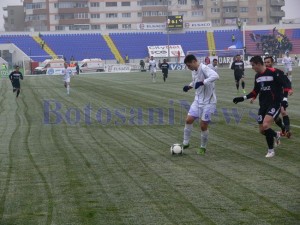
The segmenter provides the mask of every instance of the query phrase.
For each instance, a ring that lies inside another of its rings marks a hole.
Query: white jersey
[[[286,69],[291,69],[292,67],[292,58],[290,57],[285,56],[282,60],[282,62],[284,65]]]
[[[207,64],[207,66],[216,72],[217,72],[218,68],[216,65],[215,67],[211,64]]]
[[[214,81],[220,78],[219,77],[219,76],[213,69],[201,63],[200,64],[197,71],[192,71],[192,82],[188,85],[194,88],[196,83],[201,81],[205,84],[196,89],[195,92],[195,101],[196,101],[200,104],[216,104],[217,102],[215,91],[215,86]]]
[[[152,72],[156,72],[156,62],[153,58],[153,60],[149,60],[149,70]]]
[[[62,74],[63,72],[64,77],[64,81],[69,82],[70,82],[71,75],[73,75],[73,73],[71,69],[67,68],[68,69],[63,69]]]

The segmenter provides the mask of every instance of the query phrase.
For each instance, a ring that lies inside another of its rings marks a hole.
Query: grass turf
[[[258,105],[245,102],[236,105],[232,103],[233,97],[237,96],[232,72],[228,69],[219,69],[220,80],[216,82],[218,100],[217,109],[210,127],[209,142],[206,155],[202,156],[195,154],[199,144],[199,127],[195,123],[190,148],[185,151],[183,156],[170,156],[170,144],[181,142],[187,105],[192,103],[194,92],[182,93],[182,86],[189,83],[191,76],[189,71],[171,72],[165,84],[162,79],[162,75],[158,73],[157,83],[152,83],[149,73],[140,73],[81,75],[71,79],[71,96],[67,95],[60,76],[48,76],[26,77],[21,84],[22,91],[17,100],[8,80],[1,80],[0,117],[0,172],[0,224],[48,224],[88,224],[111,224],[164,225],[189,224],[277,224],[300,224],[299,181],[300,174],[299,167],[299,140],[300,118],[299,69],[295,69],[293,79],[294,95],[290,97],[288,110],[291,120],[293,135],[291,139],[282,138],[282,145],[276,149],[276,156],[270,160],[265,158],[267,147],[264,137],[258,133],[258,127],[255,121]],[[254,71],[246,70],[246,92],[252,91]]]

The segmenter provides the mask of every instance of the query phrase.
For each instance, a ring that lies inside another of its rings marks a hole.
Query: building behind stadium
[[[285,0],[138,0],[51,0],[23,0],[23,6],[8,6],[3,8],[8,14],[4,17],[5,25],[4,23],[5,31],[59,31],[82,30],[107,31],[119,29],[120,30],[140,30],[165,29],[167,25],[167,21],[168,16],[181,16],[178,21],[170,20],[174,23],[183,22],[176,28],[193,28],[227,26],[239,25],[240,24],[255,25],[278,24],[286,14],[281,8],[285,5]]]

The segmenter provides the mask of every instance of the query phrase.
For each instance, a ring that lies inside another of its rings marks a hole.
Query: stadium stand
[[[299,54],[300,52],[300,29],[287,29],[285,33],[288,38],[290,39],[291,43],[293,43],[293,47],[291,52],[289,53],[294,54]]]
[[[142,59],[148,56],[147,46],[164,45],[168,45],[168,34],[161,32],[143,32],[139,33],[110,33],[110,37],[118,48],[122,56],[128,55],[132,59]],[[199,31],[195,32],[190,32],[175,34],[169,33],[169,45],[181,45],[185,52],[192,50],[208,50],[206,31]]]
[[[216,50],[228,50],[228,49],[230,46],[239,44],[240,45],[243,41],[243,34],[240,30],[236,29],[237,30],[215,30],[214,33],[214,37],[216,48]],[[235,37],[235,41],[233,43],[232,40],[232,35],[233,33]],[[243,46],[238,46],[236,47],[239,48],[243,48]]]
[[[110,33],[109,35],[116,47],[122,57],[129,56],[129,59],[143,59],[148,56],[147,46],[160,45],[174,45],[182,45],[184,52],[198,50],[208,50],[207,30],[200,31],[187,31],[184,33],[174,33],[170,32],[169,35],[164,32],[144,32]],[[51,34],[47,33],[42,35],[44,42],[58,55],[64,55],[68,62],[73,55],[75,60],[81,60],[87,58],[100,58],[104,60],[116,60],[115,56],[104,39],[104,36],[98,33],[59,34],[55,33]],[[48,55],[34,39],[28,34],[4,34],[0,36],[0,42],[5,44],[10,43],[14,44],[29,56],[43,56]],[[226,50],[231,46],[239,43],[243,43],[243,32],[237,29],[230,30],[214,30],[213,33],[216,50]],[[247,50],[247,55],[259,55],[264,54],[262,48],[262,37],[273,36],[273,29],[267,30],[249,30],[245,31],[245,42]],[[282,29],[275,32],[275,38],[286,36],[291,48],[290,54],[300,54],[300,28],[294,29]],[[235,34],[235,42],[232,42],[231,35]],[[284,53],[286,46],[282,47],[280,54]]]
[[[82,60],[88,58],[114,59],[114,57],[106,43],[101,34],[92,33],[88,34],[81,33],[79,34],[47,34],[43,35],[43,39],[52,50],[58,55],[64,55],[64,56],[68,62],[72,56],[76,60]]]
[[[48,54],[41,48],[41,46],[34,41],[31,36],[27,35],[1,35],[0,38],[0,44],[5,44],[12,43],[16,45],[19,48],[26,54],[29,56],[43,56]]]

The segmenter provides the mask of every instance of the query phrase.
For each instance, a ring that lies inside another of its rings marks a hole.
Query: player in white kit
[[[64,78],[64,85],[66,89],[67,87],[67,93],[69,96],[70,92],[70,81],[71,77],[73,74],[72,70],[68,68],[68,64],[66,63],[64,63],[64,67],[65,67],[62,71]]]
[[[214,82],[219,79],[219,75],[212,69],[202,63],[200,63],[194,55],[186,55],[184,62],[188,68],[192,71],[192,81],[190,84],[183,87],[183,91],[186,92],[195,87],[195,97],[193,102],[190,108],[187,116],[184,131],[183,149],[189,148],[189,143],[193,125],[193,122],[198,118],[200,119],[201,137],[201,145],[197,152],[202,155],[206,154],[205,153],[209,135],[208,126],[211,119],[211,114],[215,113],[216,105],[217,101],[215,91],[215,86]]]
[[[285,54],[284,58],[282,60],[283,65],[284,63],[285,73],[288,77],[291,82],[292,80],[292,61],[293,61],[291,57],[290,58],[289,53],[288,50]]]
[[[149,62],[149,70],[152,77],[152,81],[155,82],[156,82],[156,62],[154,58],[152,57],[154,56],[151,56]]]

